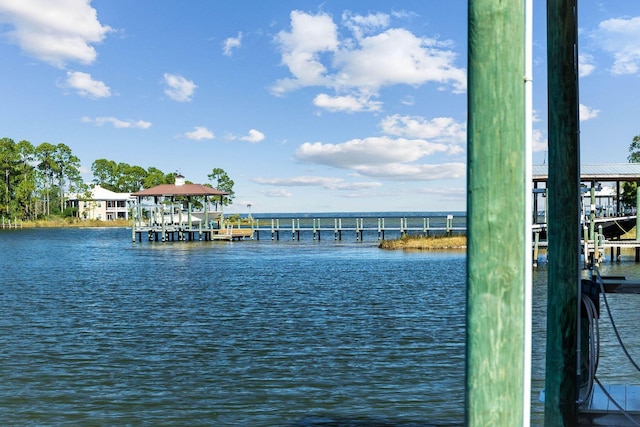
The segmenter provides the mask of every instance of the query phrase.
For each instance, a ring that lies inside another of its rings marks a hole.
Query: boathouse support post
[[[548,240],[549,260],[547,302],[547,326],[545,392],[545,426],[564,427],[577,425],[578,369],[578,315],[580,272],[580,174],[578,89],[577,0],[547,0],[548,121],[549,170],[548,185],[548,201],[549,207]]]
[[[590,227],[590,235],[589,239],[595,241],[595,229],[596,207],[596,194],[595,196],[596,188],[596,182],[591,180],[590,197],[590,214],[589,218],[590,222],[589,229]]]
[[[525,346],[525,268],[529,268],[525,235],[527,231],[530,214],[526,212],[526,195],[525,104],[525,9],[523,0],[469,0],[468,87],[467,221],[468,227],[467,272],[466,406],[465,413],[466,426],[519,426],[529,419],[528,401],[525,397]]]
[[[130,209],[130,213],[131,217],[130,216],[131,224],[131,236],[132,242],[136,243],[136,227],[138,219],[138,206],[140,203],[140,197],[136,197],[136,200],[134,205],[133,206],[129,205]]]
[[[204,216],[205,226],[205,230],[209,230],[210,229],[209,218],[209,200],[208,196],[204,195]]]
[[[639,213],[640,207],[640,182],[636,182],[637,187],[636,188],[636,237],[636,241],[640,241],[640,217]]]

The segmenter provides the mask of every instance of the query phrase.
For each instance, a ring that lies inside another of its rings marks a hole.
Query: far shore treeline
[[[90,198],[91,186],[83,181],[80,170],[80,159],[72,153],[71,148],[62,143],[56,145],[45,142],[35,146],[25,139],[17,143],[9,138],[1,138],[0,143],[0,172],[2,180],[0,187],[0,218],[27,220],[34,220],[56,217],[71,217],[75,215],[74,208],[67,207],[66,202],[70,193],[77,194],[79,198]],[[144,168],[140,166],[121,163],[106,159],[97,159],[92,164],[93,184],[115,192],[130,193],[162,184],[171,184],[175,182],[176,172],[166,173],[155,167]],[[234,196],[233,187],[234,183],[223,169],[214,167],[208,177],[211,183],[205,184],[230,193],[224,203],[230,204]]]

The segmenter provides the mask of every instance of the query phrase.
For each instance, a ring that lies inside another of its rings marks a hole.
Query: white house
[[[96,184],[87,195],[81,194],[75,194],[69,195],[68,202],[70,206],[77,208],[77,216],[82,219],[93,219],[110,221],[117,219],[129,219],[129,214],[130,204],[135,202],[135,197],[132,197],[130,193],[117,193],[104,188]]]

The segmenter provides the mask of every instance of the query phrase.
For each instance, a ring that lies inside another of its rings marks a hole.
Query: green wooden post
[[[640,216],[639,212],[640,208],[640,182],[637,182],[636,199],[636,241],[640,241]]]
[[[131,236],[132,242],[136,242],[136,230],[135,232],[136,226],[136,217],[137,205],[139,202],[140,198],[138,196],[137,199],[136,205],[130,210],[131,219],[130,217],[131,223]]]
[[[545,426],[573,426],[577,424],[577,333],[578,288],[580,281],[579,255],[580,251],[580,175],[578,95],[577,44],[577,0],[547,0],[548,113],[549,172],[548,187],[549,221],[548,225],[549,259],[547,302],[547,329],[545,395]]]
[[[595,201],[596,181],[591,181],[590,196],[590,235],[589,239],[595,241],[595,213],[596,205]]]
[[[209,209],[209,201],[208,196],[205,195],[204,200],[204,212],[205,228],[207,231],[210,227],[209,222],[209,215],[208,217]]]
[[[526,418],[524,372],[524,303],[525,275],[526,252],[525,235],[529,216],[525,211],[526,186],[525,179],[525,17],[524,2],[520,0],[469,0],[468,101],[467,217],[468,231],[467,268],[466,426],[520,426]]]

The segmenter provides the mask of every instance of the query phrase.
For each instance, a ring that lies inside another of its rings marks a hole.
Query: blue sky
[[[253,212],[420,211],[460,211],[465,210],[467,1],[291,1],[47,0],[0,0],[0,138],[67,144],[81,160],[87,183],[92,162],[101,158],[180,173],[193,182],[204,183],[213,168],[223,168],[235,182],[236,201],[227,211],[245,213],[251,203]],[[636,0],[593,1],[579,3],[580,51],[581,155],[583,164],[626,162],[629,143],[640,131],[640,3]],[[534,2],[534,163],[545,163],[547,127],[545,2]]]

